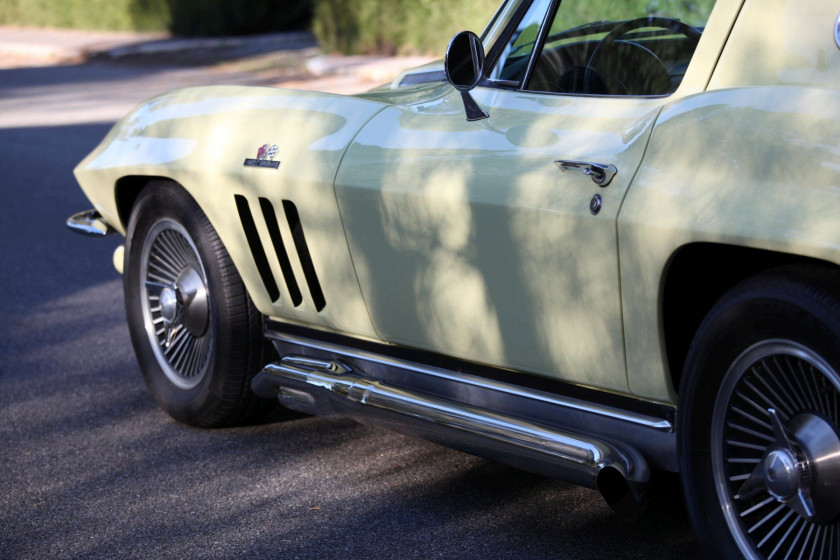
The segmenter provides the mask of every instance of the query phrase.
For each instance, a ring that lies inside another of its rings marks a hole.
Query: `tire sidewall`
[[[223,335],[230,332],[229,304],[223,297],[224,283],[216,267],[211,264],[216,256],[209,242],[209,236],[214,235],[205,216],[192,198],[183,191],[171,185],[158,183],[148,186],[141,194],[133,210],[127,230],[124,270],[124,286],[126,310],[132,343],[144,378],[158,404],[175,419],[193,425],[209,425],[213,423],[207,416],[208,410],[213,410],[221,403],[225,388],[227,364],[230,360],[230,337]],[[194,387],[187,389],[176,386],[163,370],[153,349],[145,325],[145,319],[142,307],[141,262],[144,241],[155,224],[165,217],[180,224],[189,236],[199,255],[207,285],[209,312],[208,329],[212,329],[215,339],[207,369],[201,381]]]

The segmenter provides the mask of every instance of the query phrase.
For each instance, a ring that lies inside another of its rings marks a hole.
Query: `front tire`
[[[759,275],[732,289],[713,307],[698,331],[687,358],[681,389],[678,417],[680,464],[688,510],[698,537],[710,557],[761,559],[790,558],[837,558],[840,553],[840,365],[840,298],[837,294],[839,274],[813,267],[788,267]]]
[[[247,422],[264,412],[269,403],[250,392],[250,381],[262,365],[263,349],[262,317],[253,305],[241,279],[216,232],[196,202],[179,185],[157,180],[143,189],[132,211],[127,230],[124,275],[125,305],[132,342],[145,380],[159,405],[176,420],[198,427],[217,427]]]

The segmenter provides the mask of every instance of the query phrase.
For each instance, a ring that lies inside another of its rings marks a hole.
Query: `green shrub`
[[[349,54],[366,53],[423,53],[442,55],[449,40],[456,32],[467,29],[480,33],[488,22],[501,0],[315,0],[313,30],[325,49]],[[715,0],[576,0],[563,4],[560,9],[563,16],[557,23],[560,27],[607,18],[614,20],[638,17],[642,15],[666,15],[679,18],[693,25],[702,25]]]
[[[0,0],[0,25],[22,25],[38,27],[60,27],[103,30],[170,31],[178,35],[197,36],[220,35],[238,35],[307,28],[311,17],[311,0],[250,0],[246,3],[227,0]]]
[[[460,30],[469,29],[480,33],[491,18],[501,0],[471,0],[467,1],[437,0],[315,0],[313,30],[324,49],[348,54],[371,53],[429,54],[442,56],[450,38]]]
[[[166,29],[165,22],[144,21],[144,26],[138,27],[133,20],[131,10],[132,0],[0,0],[0,24],[42,27],[64,27],[88,29],[127,30],[134,29],[143,30]]]
[[[311,5],[308,1],[296,0],[249,0],[245,2],[226,0],[164,0],[169,3],[171,18],[170,30],[177,35],[240,35],[271,32],[292,29],[302,29],[308,27],[311,16]]]

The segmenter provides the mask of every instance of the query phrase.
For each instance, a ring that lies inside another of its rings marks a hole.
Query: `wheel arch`
[[[229,251],[224,230],[220,231],[214,222],[210,209],[205,207],[199,197],[195,196],[193,192],[181,182],[171,177],[162,175],[126,175],[116,181],[114,187],[114,199],[117,212],[124,231],[128,232],[128,224],[137,202],[144,189],[154,183],[166,183],[168,188],[181,190],[195,202],[211,223],[228,251]],[[246,292],[253,299],[253,290],[249,284],[247,277],[243,277]],[[243,268],[237,265],[238,274],[243,274]],[[231,255],[235,263],[236,259]]]
[[[747,278],[763,271],[782,266],[796,264],[808,264],[840,270],[840,266],[827,261],[781,252],[724,244],[699,242],[682,246],[671,255],[663,274],[660,293],[661,311],[660,319],[670,377],[675,391],[679,391],[682,373],[690,345],[702,321],[714,304],[732,287]]]
[[[141,191],[150,183],[154,181],[164,181],[181,186],[178,182],[168,177],[160,176],[138,175],[130,175],[119,178],[114,185],[114,198],[117,211],[122,228],[126,231],[132,211]]]

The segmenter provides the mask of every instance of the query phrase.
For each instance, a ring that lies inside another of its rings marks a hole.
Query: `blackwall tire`
[[[835,270],[803,266],[778,269],[749,279],[726,294],[707,315],[692,344],[682,379],[678,412],[678,436],[681,474],[689,514],[700,542],[710,558],[806,558],[835,559],[840,557],[840,318],[839,277]]]
[[[250,381],[263,365],[263,318],[253,305],[241,279],[216,232],[196,202],[177,184],[159,181],[150,184],[141,192],[132,211],[127,230],[124,270],[124,289],[126,312],[133,346],[145,380],[159,405],[176,420],[197,427],[218,427],[254,421],[268,409],[271,403],[254,395],[250,388]]]

